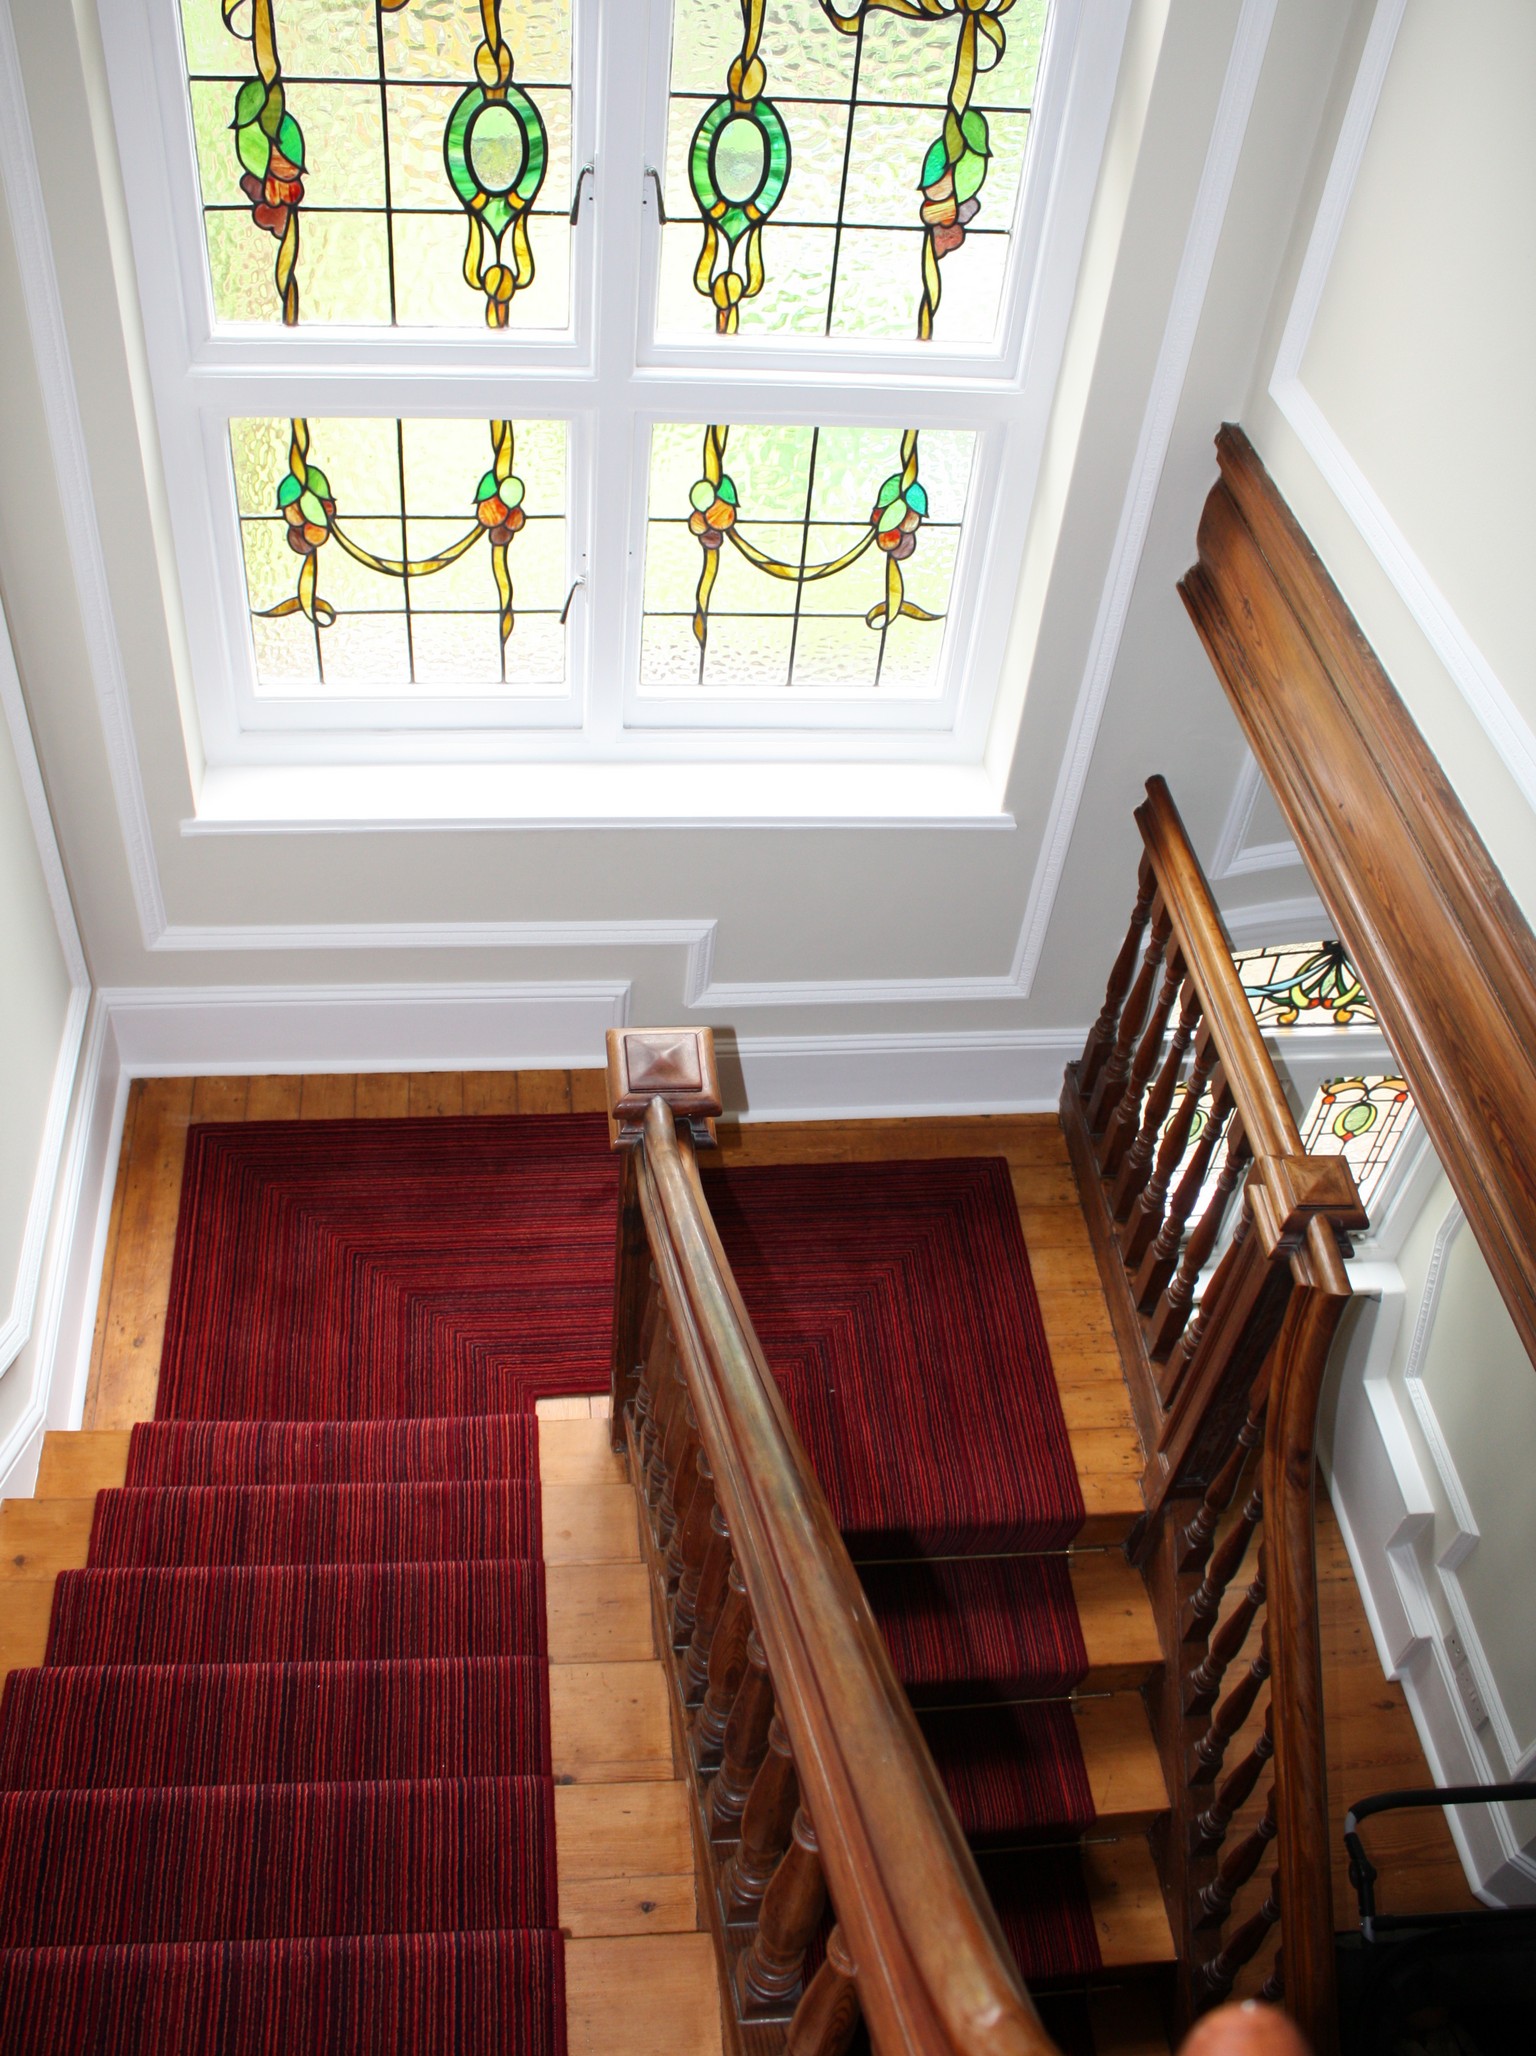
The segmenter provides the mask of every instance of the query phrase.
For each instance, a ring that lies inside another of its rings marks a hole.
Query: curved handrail
[[[826,1501],[792,1425],[732,1277],[702,1191],[690,1137],[678,1135],[673,1108],[656,1096],[645,1111],[637,1174],[639,1203],[741,1576],[747,1591],[844,1938],[873,2040],[887,2056],[1056,2056],[1016,1971],[971,1856]]]

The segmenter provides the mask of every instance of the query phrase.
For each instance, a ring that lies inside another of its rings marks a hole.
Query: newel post
[[[624,1420],[639,1383],[646,1351],[646,1311],[651,1299],[652,1270],[640,1199],[639,1160],[646,1112],[654,1098],[663,1098],[677,1119],[687,1120],[696,1146],[715,1144],[715,1120],[722,1111],[712,1032],[709,1028],[608,1030],[606,1079],[610,1138],[621,1159],[621,1185],[618,1217],[611,1378],[611,1446],[617,1451],[624,1449]]]

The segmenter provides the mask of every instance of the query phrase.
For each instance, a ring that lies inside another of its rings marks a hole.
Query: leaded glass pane
[[[1395,1152],[1410,1124],[1415,1110],[1405,1081],[1400,1075],[1347,1077],[1324,1082],[1300,1124],[1303,1147],[1308,1154],[1344,1156],[1351,1166],[1362,1202],[1368,1209]]]
[[[663,231],[659,327],[668,334],[749,333],[988,342],[998,329],[1048,0],[674,0],[666,165],[668,224]]]
[[[893,689],[915,697],[935,692],[976,438],[970,432],[841,427],[666,425],[654,427],[651,445],[641,686],[654,690]]]
[[[570,319],[571,0],[181,0],[183,35],[214,309],[224,323],[563,329]]]
[[[1252,949],[1234,953],[1234,964],[1261,1027],[1377,1026],[1377,1015],[1342,944],[1337,941],[1321,941]]]
[[[565,638],[559,619],[568,583],[566,527],[566,424],[556,421],[241,418],[230,422],[230,444],[258,690],[379,697],[430,689],[467,693],[559,688],[565,677]]]

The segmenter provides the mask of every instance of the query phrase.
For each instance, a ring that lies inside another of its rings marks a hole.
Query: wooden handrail
[[[1052,2056],[1055,2047],[1034,2012],[825,1498],[792,1425],[729,1269],[700,1186],[692,1136],[664,1093],[656,1093],[640,1119],[632,1098],[618,1133],[629,1145],[624,1213],[637,1212],[710,1476],[793,1759],[811,1850],[818,1856],[835,1911],[839,1949],[877,2047],[922,2056]],[[638,1348],[642,1323],[620,1315],[629,1348]],[[620,1250],[635,1250],[634,1218],[620,1226]],[[620,1400],[633,1388],[634,1357],[623,1366]],[[625,1051],[615,1061],[642,1069]]]
[[[1324,2053],[1336,2046],[1332,1921],[1328,1892],[1326,1773],[1313,1523],[1316,1413],[1331,1342],[1349,1295],[1343,1237],[1366,1220],[1344,1159],[1309,1157],[1233,963],[1229,940],[1166,783],[1153,777],[1136,816],[1145,846],[1131,922],[1081,1063],[1068,1068],[1062,1116],[1149,1460],[1142,1484],[1147,1513],[1133,1546],[1152,1593],[1166,1660],[1156,1722],[1174,1806],[1163,1877],[1180,1954],[1183,2003],[1190,2014],[1223,1997],[1278,1926],[1284,1954],[1267,1983]],[[1262,1861],[1275,1863],[1274,1879],[1258,1910],[1223,1938],[1234,1897]],[[1266,1776],[1271,1784],[1263,1823],[1222,1859],[1232,1820]],[[1191,1145],[1191,1106],[1169,1115],[1180,1081],[1205,1110],[1206,1141]],[[1233,1765],[1224,1758],[1268,1691],[1262,1728]],[[1237,1664],[1263,1628],[1257,1655]]]
[[[1536,941],[1487,849],[1331,578],[1241,429],[1227,425],[1216,438],[1221,477],[1208,496],[1199,530],[1199,560],[1178,588],[1228,698],[1365,985],[1423,1120],[1526,1347],[1536,1362],[1536,1044]]]

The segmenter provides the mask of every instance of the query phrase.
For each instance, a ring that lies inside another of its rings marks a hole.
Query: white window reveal
[[[116,0],[103,10],[178,560],[203,754],[212,768],[433,761],[816,760],[976,768],[986,736],[1124,14],[1071,0],[516,0]]]

